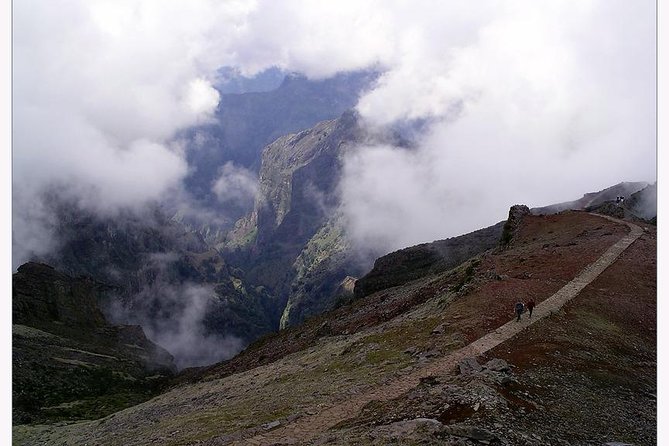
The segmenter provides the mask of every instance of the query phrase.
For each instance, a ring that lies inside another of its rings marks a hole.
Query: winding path
[[[603,215],[593,214],[615,222],[625,224],[630,228],[630,232],[613,245],[596,260],[579,273],[576,277],[554,294],[536,306],[531,319],[525,318],[519,323],[514,319],[466,346],[415,370],[408,374],[394,379],[363,394],[355,395],[345,402],[337,404],[314,415],[301,418],[292,423],[268,432],[251,437],[234,444],[245,445],[262,445],[293,444],[310,440],[319,434],[341,422],[356,416],[365,405],[372,401],[386,401],[399,397],[417,386],[422,378],[450,371],[461,361],[466,358],[479,356],[511,338],[529,326],[554,313],[577,295],[617,259],[620,254],[642,235],[643,231],[639,226]]]

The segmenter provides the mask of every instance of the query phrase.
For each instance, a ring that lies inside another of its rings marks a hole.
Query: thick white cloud
[[[219,170],[219,176],[214,182],[211,189],[221,202],[231,202],[242,205],[247,205],[254,202],[258,189],[258,178],[251,172],[243,167],[235,166],[232,162],[228,162]]]
[[[155,271],[158,279],[134,297],[134,303],[128,307],[122,305],[120,300],[112,300],[104,310],[105,316],[114,324],[138,324],[142,326],[148,338],[169,351],[174,357],[178,368],[206,365],[228,359],[241,351],[244,346],[243,340],[231,335],[221,335],[212,333],[207,329],[205,319],[219,300],[212,286],[187,283],[175,285],[162,280],[161,271]],[[170,253],[153,254],[149,259],[150,264],[164,266],[176,260],[177,256]],[[154,314],[157,305],[166,310],[158,315]]]
[[[14,82],[13,87],[14,141],[13,152],[14,264],[21,262],[33,252],[47,252],[53,243],[35,243],[35,238],[46,239],[52,236],[46,209],[40,202],[45,191],[58,190],[88,209],[109,213],[123,207],[138,207],[178,187],[189,169],[182,152],[172,140],[176,131],[209,120],[218,103],[218,93],[209,83],[220,61],[207,34],[222,16],[233,24],[247,9],[231,3],[216,7],[208,2],[169,3],[154,1],[77,1],[55,2],[26,0],[14,6]],[[34,218],[37,209],[43,218]]]
[[[536,206],[578,198],[584,193],[604,188],[621,181],[655,181],[655,75],[654,6],[652,2],[514,2],[505,4],[489,22],[477,29],[474,39],[458,47],[425,42],[415,50],[424,55],[393,67],[382,77],[378,88],[361,98],[358,109],[371,125],[387,125],[403,120],[426,119],[431,123],[416,149],[408,151],[391,147],[363,147],[347,159],[342,186],[343,208],[356,242],[384,251],[460,234],[504,220],[509,206],[518,203]]]
[[[39,192],[64,183],[83,205],[102,210],[139,205],[178,187],[187,170],[182,151],[173,140],[178,131],[209,119],[219,100],[211,85],[220,66],[231,66],[248,76],[272,66],[317,77],[373,66],[386,70],[376,86],[361,98],[358,109],[370,126],[382,126],[404,120],[425,119],[431,124],[419,147],[410,153],[387,147],[363,148],[349,160],[342,186],[345,212],[358,239],[394,240],[405,244],[447,236],[501,219],[510,203],[541,204],[564,199],[623,180],[654,179],[655,22],[653,1],[584,0],[453,2],[433,1],[243,1],[73,0],[55,3],[44,0],[25,0],[14,4],[14,225],[48,221],[48,217],[29,219],[41,207],[35,204]],[[15,245],[42,246],[27,238],[31,231],[14,231]],[[402,190],[390,195],[392,178],[406,178]],[[384,250],[396,246],[379,241]]]

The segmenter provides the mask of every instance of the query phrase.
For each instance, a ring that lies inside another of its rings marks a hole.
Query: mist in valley
[[[656,181],[655,56],[655,3],[610,1],[398,2],[349,1],[325,3],[294,1],[218,2],[211,0],[171,3],[154,0],[109,2],[76,0],[64,4],[39,0],[14,3],[12,269],[26,261],[52,256],[66,242],[52,205],[53,195],[85,213],[112,220],[121,213],[143,214],[148,207],[156,206],[188,227],[232,228],[237,218],[253,209],[259,190],[257,164],[245,166],[230,160],[216,166],[193,165],[196,151],[216,150],[217,141],[197,130],[215,122],[223,92],[236,91],[232,79],[259,79],[257,86],[276,82],[277,73],[298,73],[312,80],[321,80],[356,70],[380,73],[360,93],[355,109],[362,126],[372,135],[405,128],[410,145],[362,143],[346,152],[337,190],[338,207],[326,211],[339,214],[354,250],[378,255],[415,244],[459,235],[505,220],[511,204],[538,206],[570,200],[623,181]],[[132,304],[116,302],[106,310],[114,321],[141,324],[149,337],[176,356],[180,368],[230,358],[244,346],[236,336],[207,332],[203,323],[216,293],[206,284],[158,279],[134,295]],[[213,169],[214,179],[203,186],[211,201],[201,200],[185,182],[206,167]],[[312,191],[313,201],[324,202],[318,190]]]

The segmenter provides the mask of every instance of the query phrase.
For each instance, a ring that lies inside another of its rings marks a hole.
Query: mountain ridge
[[[281,441],[302,444],[351,444],[385,444],[399,439],[445,445],[457,441],[468,446],[482,440],[500,444],[600,444],[617,441],[645,444],[654,437],[654,375],[655,229],[646,224],[640,238],[574,300],[553,315],[521,331],[513,341],[503,343],[476,361],[465,361],[446,371],[436,371],[395,400],[376,399],[365,405],[357,415],[310,440],[299,441],[299,422],[342,402],[436,363],[439,359],[495,330],[511,320],[513,303],[530,295],[539,303],[557,292],[629,232],[626,226],[582,212],[568,211],[560,214],[524,217],[511,242],[501,249],[489,251],[450,270],[381,291],[259,341],[232,360],[213,367],[188,371],[172,390],[144,405],[135,407],[98,422],[59,427],[48,431],[39,427],[15,428],[15,433],[29,445],[41,441],[124,443],[129,434],[138,445],[158,440],[167,443],[225,444],[252,439],[260,444],[285,432]],[[581,423],[593,413],[608,413],[604,417]],[[263,360],[263,353],[284,352]],[[634,303],[627,300],[628,292],[636,296]],[[543,428],[535,438],[537,424]],[[631,407],[637,416],[627,416]],[[634,274],[621,275],[627,269]],[[466,277],[464,286],[456,287]]]
[[[585,210],[589,208],[594,208],[601,205],[607,201],[613,201],[619,196],[628,197],[633,194],[636,193],[649,186],[648,182],[622,182],[615,185],[596,192],[590,192],[585,194],[579,199],[530,209],[533,214],[548,214],[560,212],[566,210]]]
[[[337,186],[343,154],[366,136],[354,112],[348,111],[337,119],[322,122],[311,129],[277,139],[264,150],[260,179],[259,194],[253,211],[239,222],[229,236],[228,246],[237,251],[228,258],[245,270],[250,281],[266,286],[280,296],[282,304],[275,315],[281,327],[286,327],[289,313],[296,306],[296,301],[290,297],[303,286],[306,275],[300,272],[310,270],[308,264],[316,257],[308,253],[327,239],[331,239],[330,247],[343,251],[351,247],[334,212],[338,205]],[[322,297],[316,305],[332,305],[334,298],[332,288],[346,277],[362,272],[348,252],[337,258],[331,267],[306,284],[310,289],[326,282]],[[335,251],[328,250],[330,261],[334,259]],[[307,315],[315,312],[307,309]]]

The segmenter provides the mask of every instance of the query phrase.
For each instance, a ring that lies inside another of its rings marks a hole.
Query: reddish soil
[[[523,221],[523,226],[508,248],[504,251],[484,256],[474,279],[473,290],[448,306],[448,320],[453,329],[461,331],[469,342],[479,338],[491,330],[502,325],[514,316],[515,302],[533,299],[537,304],[549,297],[571,280],[584,268],[595,260],[612,245],[628,232],[628,227],[582,212],[568,212],[550,216],[527,216]]]
[[[439,418],[443,422],[456,421],[500,433],[515,445],[548,445],[561,444],[598,445],[617,442],[639,445],[656,445],[657,402],[656,341],[656,227],[640,224],[648,230],[638,239],[606,270],[560,310],[493,349],[479,359],[480,364],[497,357],[512,364],[514,382],[494,388],[507,402],[509,410],[501,412],[489,410],[483,404],[475,414],[471,405],[449,402],[449,409],[439,411],[433,408],[444,407],[439,395],[424,391],[372,406],[358,418],[349,420],[349,426],[362,426],[423,417]],[[552,217],[527,217],[519,236],[507,250],[484,256],[466,292],[444,309],[444,317],[451,329],[459,330],[471,341],[512,319],[514,302],[532,297],[538,303],[554,293],[627,233],[628,227],[583,213],[570,212]],[[496,274],[509,276],[496,281]]]
[[[537,304],[562,287],[626,233],[627,227],[584,212],[570,211],[556,215],[546,216],[525,216],[521,229],[504,251],[484,255],[459,298],[449,304],[443,316],[450,328],[463,334],[468,343],[508,321],[513,315],[513,306],[519,300],[534,299]],[[328,313],[310,319],[301,325],[261,338],[239,355],[227,362],[206,368],[186,370],[179,375],[175,384],[184,381],[197,381],[205,376],[218,378],[273,362],[287,355],[310,347],[322,336],[354,333],[385,322],[434,297],[441,295],[465,279],[462,271],[443,274],[434,280],[426,283],[418,279],[415,286],[408,285],[378,292]]]
[[[514,345],[514,354],[508,359],[519,367],[525,367],[544,359],[555,350],[545,347],[558,341],[562,350],[583,349],[601,354],[611,353],[629,358],[644,364],[655,361],[656,349],[656,233],[654,227],[650,227],[648,232],[642,236],[620,256],[617,261],[581,292],[578,297],[563,307],[564,313],[528,330],[511,341]],[[492,353],[502,355],[506,347],[504,343]],[[594,328],[600,328],[595,336]]]
[[[486,356],[502,358],[515,365],[525,393],[540,402],[545,409],[540,413],[531,413],[524,417],[522,429],[571,433],[572,440],[579,444],[593,444],[597,442],[625,441],[635,444],[655,444],[657,411],[655,394],[657,387],[656,364],[657,347],[656,324],[656,227],[646,226],[648,230],[593,282],[588,286],[558,314],[532,327],[493,350]]]

